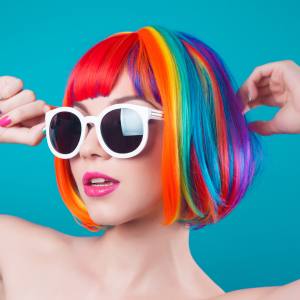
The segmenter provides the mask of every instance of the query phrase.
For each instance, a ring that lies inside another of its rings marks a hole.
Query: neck
[[[203,296],[207,291],[210,295],[213,288],[215,293],[217,291],[223,291],[215,285],[196,263],[191,255],[189,247],[189,230],[181,224],[177,223],[166,226],[161,224],[162,219],[162,215],[155,213],[157,215],[150,214],[145,217],[134,220],[114,227],[106,231],[104,235],[94,238],[92,248],[93,265],[98,265],[98,270],[100,274],[105,274],[105,276],[101,276],[101,281],[108,290],[112,282],[118,281],[119,290],[128,291],[140,291],[145,293],[149,292],[149,286],[151,291],[169,287],[170,291],[182,290],[186,294],[195,295],[196,292],[203,291]]]

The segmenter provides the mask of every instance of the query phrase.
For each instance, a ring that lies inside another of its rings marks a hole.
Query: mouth
[[[84,186],[84,191],[88,197],[97,197],[106,195],[112,192],[119,186],[120,182],[117,180],[107,175],[97,172],[86,172],[82,178],[82,182]]]

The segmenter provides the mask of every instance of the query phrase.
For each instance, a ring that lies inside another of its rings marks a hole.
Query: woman
[[[233,81],[217,53],[195,37],[181,32],[174,32],[158,26],[147,26],[135,32],[122,32],[111,36],[91,48],[77,63],[68,81],[62,108],[56,108],[41,100],[36,100],[33,91],[23,89],[22,80],[11,76],[0,77],[1,112],[3,116],[0,121],[0,141],[4,143],[20,143],[37,146],[45,136],[41,130],[45,127],[48,146],[54,155],[57,181],[62,198],[76,221],[90,231],[106,230],[102,237],[73,237],[15,217],[2,215],[0,219],[0,236],[1,240],[0,263],[3,299],[220,299],[290,299],[300,292],[300,282],[296,281],[284,286],[247,289],[225,293],[194,261],[189,249],[189,228],[198,229],[217,222],[231,212],[244,195],[260,167],[261,147],[255,132],[263,134],[288,133],[300,133],[300,69],[291,61],[268,64],[255,69],[238,93],[234,92]],[[244,112],[260,104],[275,105],[282,108],[270,122],[254,122],[249,130]]]

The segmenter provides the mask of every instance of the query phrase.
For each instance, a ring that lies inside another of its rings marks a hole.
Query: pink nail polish
[[[9,116],[5,116],[5,117],[0,119],[0,126],[4,127],[11,123],[11,120]]]

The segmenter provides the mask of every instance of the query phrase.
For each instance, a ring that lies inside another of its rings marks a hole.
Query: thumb
[[[42,130],[45,126],[45,122],[41,122],[43,123],[40,123],[32,127],[37,131],[40,130],[42,131]]]
[[[32,130],[33,134],[37,139],[45,136],[45,134],[43,130],[43,129],[45,126],[45,122],[43,122],[38,124],[34,126],[33,126],[31,130]]]
[[[271,121],[259,121],[251,122],[248,124],[248,128],[252,131],[254,131],[262,135],[271,135],[278,132],[276,129],[275,123]]]

